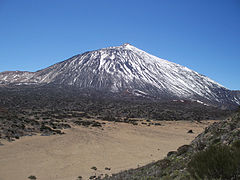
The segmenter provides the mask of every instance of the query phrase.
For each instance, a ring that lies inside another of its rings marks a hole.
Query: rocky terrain
[[[163,101],[140,97],[127,94],[123,98],[122,94],[110,93],[106,94],[106,92],[85,90],[80,91],[76,88],[66,86],[60,87],[46,85],[44,86],[16,86],[0,88],[0,139],[6,139],[10,141],[18,139],[22,136],[27,136],[40,133],[43,135],[63,134],[62,130],[69,128],[74,125],[87,126],[93,126],[101,128],[101,123],[95,121],[90,119],[95,119],[107,121],[137,124],[133,118],[144,118],[153,121],[149,126],[154,125],[158,125],[161,120],[194,120],[198,121],[212,119],[223,119],[232,112],[228,110],[223,110],[194,101]]]
[[[113,180],[148,179],[161,179],[165,180],[172,179],[179,179],[183,180],[192,179],[229,179],[236,180],[240,178],[239,170],[240,168],[239,160],[240,160],[239,152],[240,144],[240,112],[233,114],[230,118],[223,121],[213,124],[206,128],[204,132],[200,134],[193,140],[191,144],[182,146],[177,149],[177,151],[173,151],[169,152],[166,158],[139,168],[125,171],[115,174],[110,177],[106,177],[103,179]],[[196,176],[196,174],[199,170],[201,173]],[[212,171],[216,171],[211,174],[207,174]]]

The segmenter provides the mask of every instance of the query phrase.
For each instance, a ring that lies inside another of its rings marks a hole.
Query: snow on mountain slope
[[[27,82],[32,78],[34,74],[33,72],[21,71],[7,71],[0,73],[0,84],[11,83],[16,83]]]
[[[108,90],[114,92],[120,92],[126,90],[135,92],[138,91],[144,94],[152,95],[161,97],[184,98],[199,100],[204,99],[209,102],[214,101],[220,103],[227,101],[240,104],[239,99],[231,95],[230,91],[207,77],[200,74],[185,67],[154,56],[147,53],[129,44],[125,44],[117,47],[111,47],[84,53],[80,55],[77,55],[69,59],[51,66],[45,69],[33,73],[25,74],[23,73],[22,78],[18,78],[12,76],[5,77],[0,73],[0,81],[19,82],[19,79],[23,82],[50,83],[70,85],[74,85],[83,88],[87,87],[92,88]]]

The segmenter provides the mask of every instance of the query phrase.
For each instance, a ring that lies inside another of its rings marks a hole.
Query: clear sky
[[[236,89],[240,90],[240,0],[0,0],[0,71],[13,70],[18,70],[35,71],[46,67],[75,55],[80,54],[86,51],[98,49],[110,46],[117,46],[127,42],[156,56],[185,66],[207,76],[230,89]]]

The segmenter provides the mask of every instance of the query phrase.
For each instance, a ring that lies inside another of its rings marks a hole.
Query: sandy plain
[[[201,121],[203,123],[187,121],[161,121],[161,126],[134,125],[125,123],[108,122],[101,128],[90,128],[75,126],[73,128],[65,130],[66,134],[62,135],[46,136],[42,136],[38,135],[29,137],[24,137],[13,142],[3,142],[4,146],[0,146],[0,180],[26,180],[31,175],[37,176],[37,180],[76,180],[79,175],[86,179],[93,175],[109,174],[120,172],[120,171],[144,165],[153,161],[159,160],[165,157],[169,151],[176,150],[179,146],[190,143],[197,135],[203,131],[205,127],[209,126],[214,121]],[[194,133],[187,133],[191,128]],[[98,169],[96,170],[90,169],[94,166]],[[104,168],[111,168],[107,170]]]

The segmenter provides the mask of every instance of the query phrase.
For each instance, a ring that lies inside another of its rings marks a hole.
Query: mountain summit
[[[4,72],[0,73],[0,84],[7,84],[12,83],[23,84],[47,84],[51,83],[65,85],[73,85],[82,88],[89,88],[114,92],[120,92],[127,91],[137,95],[141,95],[169,99],[185,99],[196,100],[208,103],[222,105],[227,103],[234,104],[240,104],[240,97],[233,92],[225,88],[207,77],[185,67],[149,54],[127,43],[120,46],[114,47],[110,47],[83,53],[72,57],[64,61],[60,62],[42,70],[35,72],[22,72],[18,71]]]

